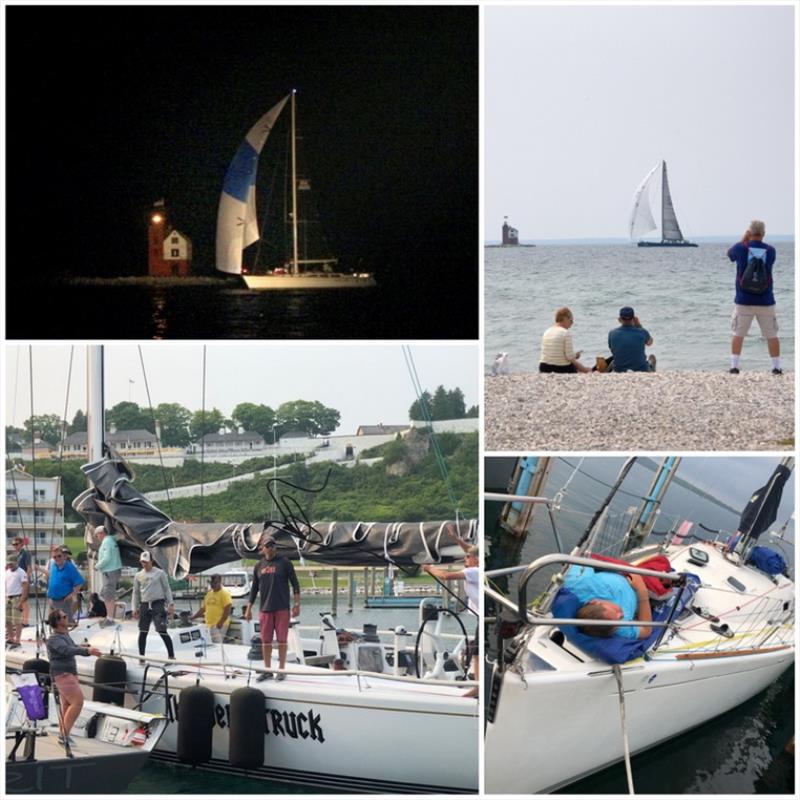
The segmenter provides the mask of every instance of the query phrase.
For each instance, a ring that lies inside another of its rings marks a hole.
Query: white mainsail
[[[240,275],[242,269],[242,250],[259,239],[255,202],[255,186],[258,158],[269,134],[288,99],[288,94],[257,121],[246,135],[226,173],[218,211],[216,246],[216,268],[221,271]]]
[[[631,239],[644,235],[656,229],[657,225],[653,216],[650,201],[651,190],[657,179],[655,175],[662,162],[659,162],[650,170],[636,189],[633,200],[633,207],[629,226]]]

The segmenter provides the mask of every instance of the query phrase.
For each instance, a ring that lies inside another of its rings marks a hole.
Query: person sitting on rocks
[[[590,369],[580,363],[581,351],[575,352],[569,330],[574,323],[574,317],[570,309],[566,307],[561,307],[555,313],[555,324],[546,330],[542,337],[539,372],[544,373],[565,373],[590,372]]]
[[[608,333],[608,345],[612,355],[612,368],[614,372],[625,372],[629,371],[654,372],[656,364],[655,355],[645,356],[645,346],[651,346],[653,342],[652,336],[641,324],[632,307],[625,306],[620,309],[618,321],[621,325]]]

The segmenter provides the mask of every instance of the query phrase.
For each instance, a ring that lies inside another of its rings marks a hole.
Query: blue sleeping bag
[[[621,664],[642,656],[656,641],[661,634],[663,628],[654,628],[649,636],[643,639],[633,639],[615,635],[605,638],[591,636],[583,633],[574,625],[560,625],[559,627],[569,641],[591,656],[610,664]],[[698,576],[689,573],[687,577],[687,585],[683,592],[676,590],[672,596],[655,608],[652,615],[654,621],[664,621],[668,619],[679,597],[680,602],[675,614],[676,618],[692,600],[701,582]],[[556,595],[551,610],[555,618],[575,618],[578,610],[582,605],[573,592],[562,587]]]

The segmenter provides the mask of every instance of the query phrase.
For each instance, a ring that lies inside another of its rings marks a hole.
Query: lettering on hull
[[[265,711],[264,724],[264,734],[287,738],[309,740],[321,743],[325,743],[325,737],[322,721],[322,715],[314,712],[312,707],[306,712],[290,712],[266,707]],[[217,702],[213,708],[214,725],[220,729],[224,729],[230,726],[230,705]],[[179,703],[176,695],[170,692],[169,705],[176,721],[179,717]]]

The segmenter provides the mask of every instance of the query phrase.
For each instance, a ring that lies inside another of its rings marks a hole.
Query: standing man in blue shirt
[[[744,338],[748,333],[754,316],[757,320],[762,334],[767,341],[768,352],[772,363],[772,375],[782,375],[780,351],[772,274],[776,256],[775,248],[764,242],[765,224],[760,220],[752,220],[741,241],[732,246],[727,252],[729,259],[736,263],[736,289],[734,310],[731,323],[732,333],[730,374],[740,374],[740,359]],[[757,269],[753,269],[754,262],[758,262]]]
[[[623,306],[619,312],[619,327],[609,332],[608,337],[608,345],[612,355],[612,368],[614,372],[638,371],[647,372],[654,372],[656,364],[655,355],[645,356],[645,346],[652,345],[653,339],[647,330],[642,327],[631,306]]]
[[[52,610],[60,610],[67,614],[69,623],[74,622],[73,601],[77,598],[78,590],[85,582],[74,563],[67,556],[72,554],[67,547],[61,547],[53,553],[53,563],[48,575],[48,587],[47,596]]]

